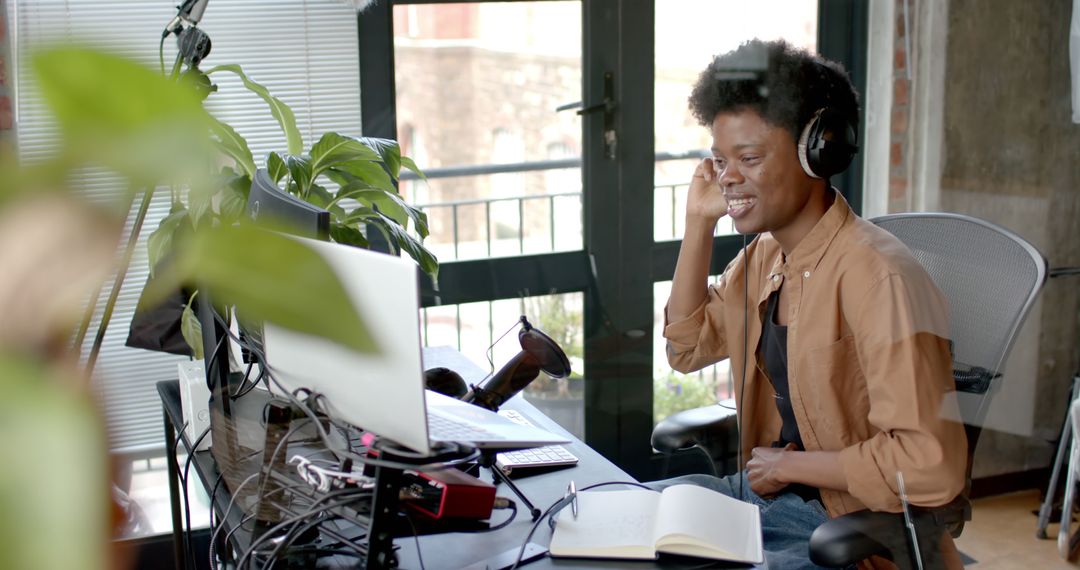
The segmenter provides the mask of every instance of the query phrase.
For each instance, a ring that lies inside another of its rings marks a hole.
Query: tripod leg
[[[509,478],[509,477],[496,467],[492,465],[490,468],[496,483],[501,482],[506,484],[517,497],[521,500],[523,504],[529,511],[531,516],[531,520],[535,522],[542,515],[541,511],[532,504]]]
[[[1051,473],[1051,477],[1044,500],[1040,508],[1038,517],[1036,537],[1042,539],[1048,538],[1046,530],[1053,508],[1053,503],[1059,476],[1066,457],[1069,453],[1072,432],[1068,409],[1067,407],[1054,464]],[[1070,395],[1070,404],[1077,397],[1080,386],[1080,372],[1073,379],[1073,384]]]

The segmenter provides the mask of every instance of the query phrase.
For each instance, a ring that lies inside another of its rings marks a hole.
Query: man
[[[686,373],[730,357],[740,423],[743,471],[730,477],[689,476],[690,481],[760,504],[769,567],[809,568],[807,542],[812,531],[828,518],[863,509],[900,512],[897,473],[902,476],[910,503],[937,507],[959,495],[965,482],[966,440],[955,409],[945,301],[924,270],[896,238],[854,214],[842,196],[828,184],[828,176],[846,167],[847,160],[826,160],[813,171],[814,156],[799,156],[799,143],[813,145],[813,130],[843,154],[845,136],[854,137],[859,101],[842,67],[782,42],[753,41],[715,59],[701,75],[689,100],[693,114],[713,135],[712,155],[696,167],[688,194],[685,230],[665,316],[668,359],[673,368]],[[718,284],[707,285],[714,226],[726,214],[741,234],[759,234],[727,268]],[[658,483],[657,488],[688,480],[682,478]],[[810,122],[829,116],[824,129]],[[943,547],[955,554],[951,539]],[[748,62],[760,62],[748,74]]]

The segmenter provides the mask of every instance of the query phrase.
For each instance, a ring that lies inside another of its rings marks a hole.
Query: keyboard
[[[465,442],[479,440],[487,440],[500,439],[497,434],[474,425],[457,422],[452,419],[428,412],[427,417],[430,438],[443,441],[461,441]]]
[[[571,453],[563,445],[551,445],[542,447],[499,453],[496,459],[496,467],[508,476],[514,470],[533,468],[542,468],[566,466],[572,466],[578,463],[578,458]],[[516,410],[503,409],[498,411],[499,414],[521,425],[534,426],[531,422]]]

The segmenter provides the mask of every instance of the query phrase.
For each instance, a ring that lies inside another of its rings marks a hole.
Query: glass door
[[[404,176],[400,189],[404,198],[428,213],[431,234],[426,243],[444,265],[438,293],[432,291],[422,315],[422,335],[427,346],[450,345],[489,370],[498,370],[522,349],[515,337],[521,315],[554,339],[569,356],[573,372],[569,378],[553,379],[543,373],[525,389],[526,398],[573,433],[584,439],[584,384],[587,372],[583,354],[584,287],[582,193],[582,120],[571,104],[582,99],[582,4],[576,0],[522,2],[399,3],[393,7],[393,51],[396,100],[396,131],[404,153],[413,158],[426,174],[426,181]],[[577,274],[572,284],[562,274]]]
[[[707,405],[734,396],[727,359],[698,373],[686,375],[673,371],[667,363],[662,332],[663,310],[670,292],[670,279],[683,229],[685,202],[690,177],[698,161],[707,154],[712,142],[707,129],[697,124],[688,111],[687,102],[693,84],[715,55],[735,49],[743,42],[755,38],[766,40],[785,39],[794,46],[815,51],[817,46],[818,1],[812,0],[672,0],[656,10],[655,99],[655,135],[658,157],[655,167],[655,215],[653,229],[658,249],[667,252],[671,270],[658,276],[654,287],[653,416],[656,422],[678,411]],[[718,257],[727,258],[715,264],[719,272],[743,243],[726,217],[717,225]],[[685,14],[701,14],[701,18],[687,18]]]

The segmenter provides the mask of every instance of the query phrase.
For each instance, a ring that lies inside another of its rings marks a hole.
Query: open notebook
[[[328,411],[337,418],[422,453],[430,454],[433,442],[450,441],[465,443],[481,448],[513,449],[569,442],[566,438],[532,426],[519,425],[493,412],[425,390],[420,338],[417,270],[414,263],[401,258],[334,243],[295,238],[305,243],[324,258],[336,274],[379,346],[379,354],[362,354],[327,340],[291,331],[266,322],[264,329],[264,344],[268,362],[277,380],[290,391],[303,387],[324,395]]]
[[[571,557],[645,559],[657,559],[659,552],[754,564],[764,562],[759,507],[699,486],[684,484],[669,487],[660,492],[646,490],[586,491],[578,494],[578,513],[576,518],[569,507],[559,511],[549,549],[552,557]]]

